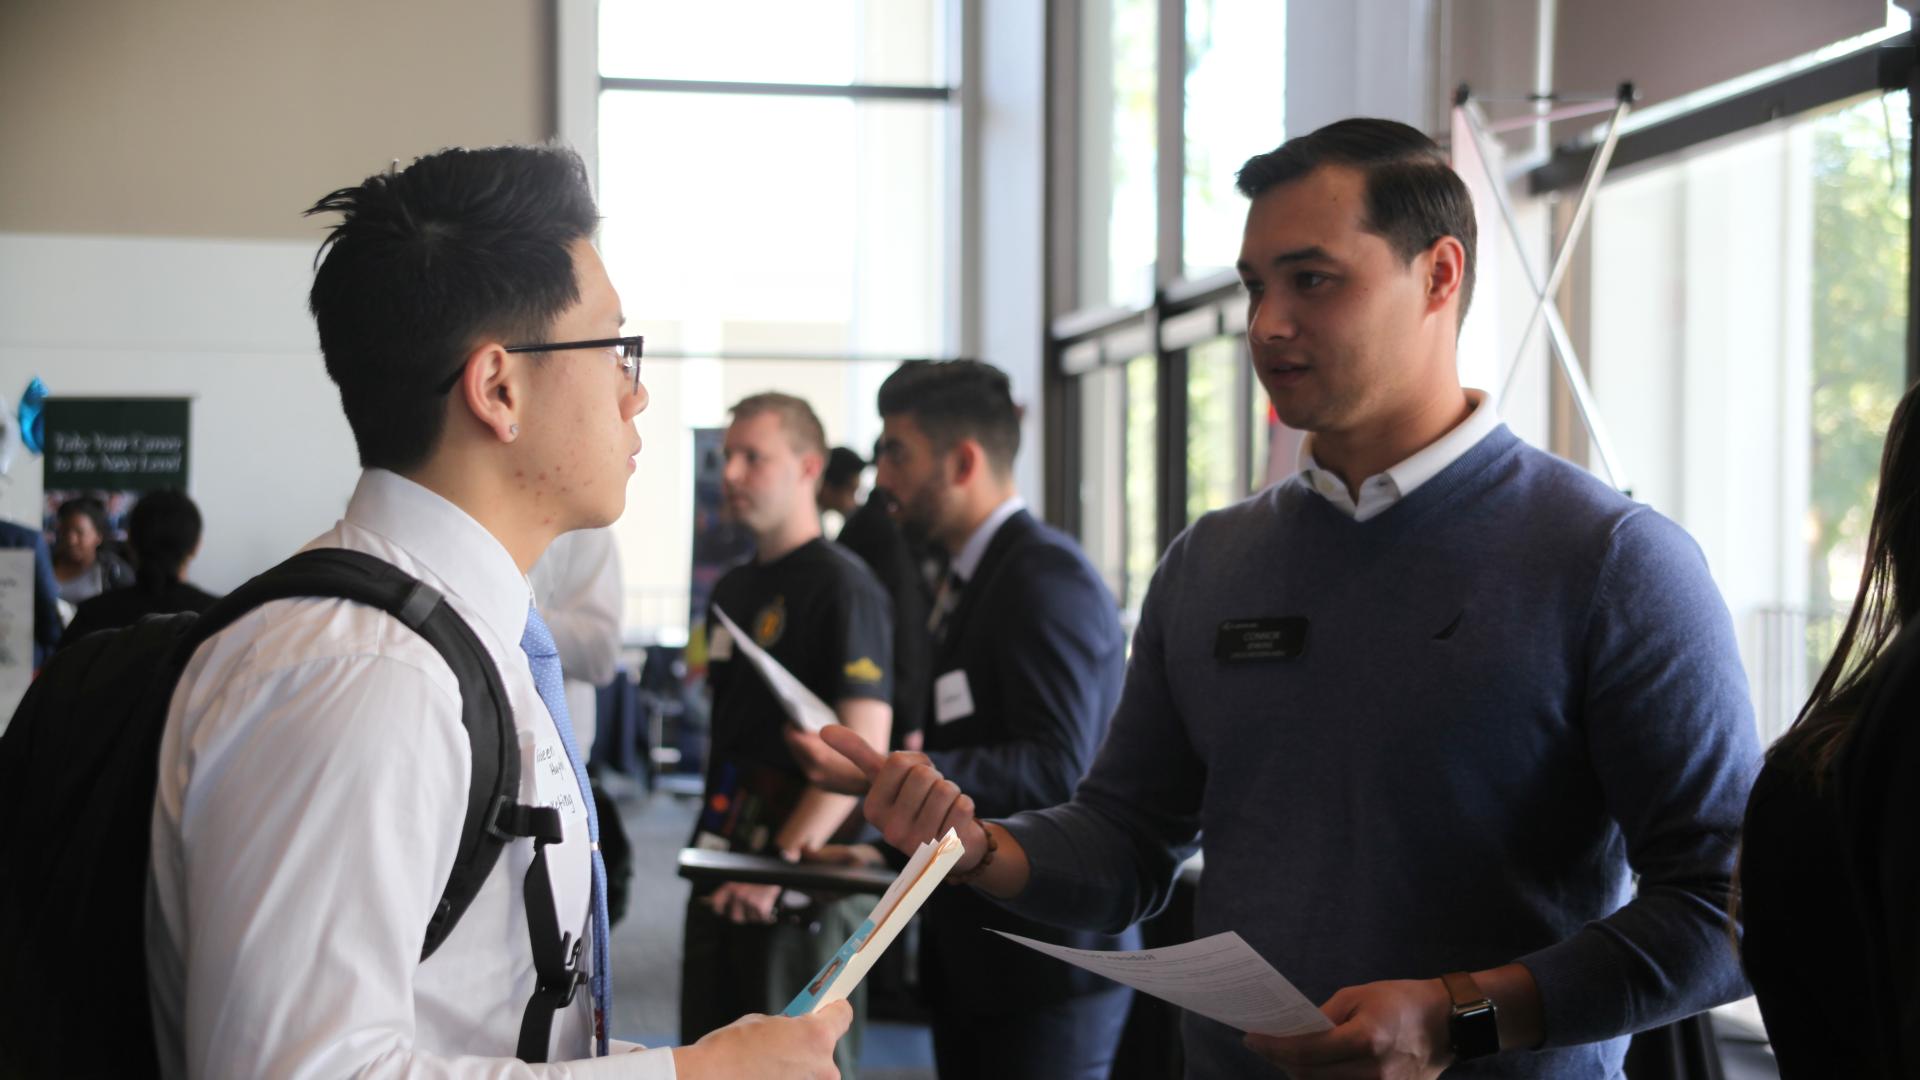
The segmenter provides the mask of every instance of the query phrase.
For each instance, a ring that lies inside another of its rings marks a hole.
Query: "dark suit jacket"
[[[943,723],[937,708],[929,711],[925,748],[937,768],[972,798],[981,817],[996,818],[1067,802],[1093,759],[1121,693],[1126,643],[1112,595],[1072,540],[1022,511],[1009,518],[994,536],[934,647],[934,682],[956,670],[965,671],[973,709]],[[970,888],[942,888],[927,906],[922,949],[923,980],[936,1012],[986,1013],[1025,1008],[1113,986],[1110,982],[986,932],[984,926],[1082,949],[1139,948],[1138,928],[1118,936],[1055,929],[1013,915]]]

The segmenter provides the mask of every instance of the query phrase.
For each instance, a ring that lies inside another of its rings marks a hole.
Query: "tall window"
[[[1241,384],[1248,362],[1238,337],[1221,337],[1193,346],[1187,353],[1187,497],[1186,518],[1190,522],[1206,512],[1226,506],[1240,498],[1247,490],[1246,467],[1248,430],[1241,421],[1243,410],[1236,404],[1248,395]]]
[[[1188,64],[1185,76],[1184,174],[1182,200],[1184,276],[1195,278],[1233,267],[1238,253],[1247,204],[1235,187],[1235,174],[1248,157],[1276,148],[1283,140],[1285,4],[1264,0],[1187,0],[1185,22]]]
[[[657,0],[601,0],[599,27],[599,178],[603,252],[634,332],[647,336],[645,377],[654,397],[639,423],[646,444],[619,530],[627,588],[628,636],[675,640],[686,633],[694,489],[693,428],[724,426],[727,406],[754,391],[779,390],[802,396],[819,412],[830,441],[867,453],[879,431],[874,391],[900,358],[949,353],[955,195],[951,146],[957,145],[957,97],[950,85],[949,7],[945,0],[743,0],[712,6]]]
[[[1049,509],[1077,526],[1082,543],[1097,553],[1123,607],[1136,610],[1160,552],[1176,532],[1200,514],[1240,499],[1264,480],[1268,427],[1236,333],[1244,300],[1231,269],[1237,258],[1247,201],[1235,189],[1235,173],[1248,157],[1275,147],[1283,140],[1285,5],[1267,0],[1083,0],[1058,6],[1074,23],[1066,65],[1076,74],[1055,89],[1071,93],[1075,144],[1072,183],[1055,183],[1055,212],[1071,215],[1073,269],[1056,296],[1055,357],[1071,352],[1095,359],[1056,364],[1057,389],[1071,402],[1080,438],[1072,448],[1074,495]],[[1119,472],[1094,457],[1096,435],[1103,451],[1125,450]],[[1169,71],[1169,51],[1181,63]]]
[[[1147,353],[1124,362],[1126,403],[1125,434],[1127,467],[1124,487],[1126,536],[1123,606],[1137,615],[1160,553],[1155,506],[1159,479],[1158,442],[1160,427],[1158,414],[1160,387],[1159,368],[1153,355]]]
[[[1828,655],[1859,580],[1881,449],[1894,405],[1906,387],[1910,133],[1906,93],[1855,100],[1622,177],[1604,188],[1595,207],[1589,282],[1592,379],[1625,461],[1634,494],[1680,522],[1700,542],[1736,620],[1765,737],[1777,735],[1791,719]]]
[[[1083,42],[1079,105],[1080,141],[1080,233],[1078,303],[1086,308],[1137,307],[1151,302],[1154,288],[1157,133],[1155,58],[1160,0],[1087,0],[1081,7]]]
[[[1891,6],[1886,27],[1635,115],[1556,297],[1632,494],[1680,521],[1700,542],[1736,617],[1765,732],[1778,731],[1800,702],[1857,582],[1879,451],[1891,409],[1907,382],[1909,130],[1906,94],[1851,96],[1906,85],[1899,52],[1873,53],[1910,20]],[[1188,523],[1292,470],[1300,438],[1276,423],[1245,363],[1245,296],[1232,275],[1247,203],[1233,188],[1242,162],[1283,142],[1287,14],[1303,7],[1261,0],[1063,0],[1056,8],[1054,63],[1073,73],[1054,87],[1074,100],[1055,109],[1074,152],[1054,152],[1055,250],[1076,263],[1054,274],[1051,383],[1077,432],[1125,433],[1120,483],[1112,483],[1084,438],[1054,444],[1073,502],[1048,508],[1101,544],[1128,606],[1141,569]],[[1467,383],[1497,389],[1519,364],[1500,414],[1526,438],[1579,462],[1592,458],[1577,396],[1548,357],[1541,331],[1515,362],[1531,302],[1506,223],[1485,214],[1479,219],[1481,278]],[[1567,230],[1597,130],[1565,120],[1547,162],[1507,176],[1518,234],[1542,276],[1549,264],[1543,238]],[[1479,33],[1461,11],[1445,10],[1437,38]],[[1141,448],[1150,414],[1158,452]],[[1472,52],[1465,35],[1442,65]]]

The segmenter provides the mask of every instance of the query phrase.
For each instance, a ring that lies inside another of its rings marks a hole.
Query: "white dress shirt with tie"
[[[160,751],[148,912],[148,961],[161,1063],[169,1076],[674,1077],[671,1052],[616,1045],[613,1056],[591,1061],[591,999],[584,989],[555,1019],[548,1065],[527,1065],[512,1057],[535,977],[522,894],[533,842],[510,843],[463,918],[431,959],[419,960],[425,927],[449,875],[465,811],[470,765],[457,680],[430,645],[381,611],[336,600],[287,600],[264,605],[198,649],[174,694]],[[538,695],[521,641],[530,601],[529,583],[497,540],[457,506],[394,473],[371,469],[363,475],[343,520],[309,547],[342,547],[378,556],[442,591],[490,652],[507,688],[519,729],[522,802],[560,807],[566,838],[546,850],[563,927],[587,927],[591,889],[585,808],[552,717]]]
[[[537,604],[555,639],[564,671],[567,706],[581,750],[590,754],[596,735],[596,688],[610,682],[617,673],[621,648],[622,579],[616,546],[611,527],[568,532],[557,538],[528,573]]]
[[[935,636],[936,645],[943,639],[943,628],[946,621],[958,607],[960,592],[976,573],[992,540],[1002,526],[1013,516],[1026,508],[1027,504],[1021,496],[1014,495],[1001,502],[974,531],[952,558],[934,594],[927,626]]]

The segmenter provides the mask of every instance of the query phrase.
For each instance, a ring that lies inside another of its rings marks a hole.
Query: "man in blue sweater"
[[[1249,291],[1249,343],[1258,376],[1285,422],[1310,433],[1297,477],[1195,523],[1167,550],[1144,604],[1121,701],[1095,765],[1069,804],[980,823],[969,798],[915,754],[882,759],[847,739],[835,743],[873,779],[866,812],[897,846],[958,826],[972,885],[1032,919],[1112,931],[1156,912],[1170,896],[1175,867],[1204,837],[1207,862],[1194,916],[1196,937],[1233,929],[1317,1001],[1336,1027],[1313,1037],[1249,1037],[1196,1016],[1184,1022],[1190,1076],[1257,1074],[1264,1059],[1296,1077],[1618,1077],[1630,1033],[1680,1018],[1746,992],[1723,922],[1734,843],[1759,752],[1730,619],[1698,549],[1677,525],[1513,436],[1484,394],[1460,387],[1454,347],[1473,282],[1475,230],[1468,193],[1430,140],[1397,122],[1350,119],[1249,160],[1238,179],[1251,202],[1238,269]]]

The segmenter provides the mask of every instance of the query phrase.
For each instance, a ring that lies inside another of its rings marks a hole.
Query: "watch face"
[[[1484,1000],[1456,1009],[1449,1019],[1449,1031],[1451,1044],[1457,1058],[1463,1060],[1487,1056],[1499,1051],[1499,1042],[1495,1006]]]

